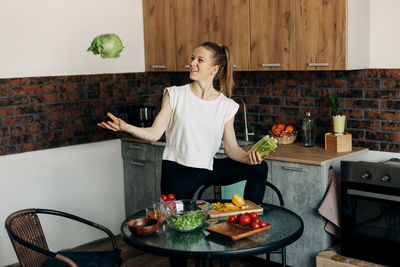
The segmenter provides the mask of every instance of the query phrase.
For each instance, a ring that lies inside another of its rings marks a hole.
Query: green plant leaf
[[[330,111],[331,109],[332,116],[334,116],[338,115],[341,109],[339,106],[338,97],[334,94],[329,94],[328,97],[330,101]]]

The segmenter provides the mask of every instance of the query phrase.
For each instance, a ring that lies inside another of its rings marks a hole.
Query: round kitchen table
[[[238,240],[234,241],[227,237],[222,236],[209,232],[203,228],[193,232],[185,233],[175,231],[165,223],[153,234],[145,236],[134,235],[128,228],[128,222],[133,219],[145,217],[145,211],[143,210],[132,215],[125,219],[121,226],[121,237],[130,245],[141,250],[165,256],[182,257],[196,259],[196,267],[202,261],[204,265],[204,259],[219,259],[223,266],[229,266],[229,259],[244,257],[271,252],[284,247],[296,241],[303,234],[303,220],[295,213],[287,209],[273,205],[262,203],[263,213],[259,215],[259,218],[271,224],[271,228],[263,232]],[[220,218],[220,222],[226,221],[226,217]],[[210,202],[217,202],[217,200],[207,200]]]

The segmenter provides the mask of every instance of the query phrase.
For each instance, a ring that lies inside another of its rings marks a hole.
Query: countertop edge
[[[316,161],[303,159],[283,157],[284,156],[276,156],[270,155],[265,159],[271,160],[275,160],[287,162],[299,163],[313,165],[321,166],[326,165],[333,162],[338,161],[351,156],[359,155],[365,153],[369,152],[368,148],[363,148],[355,152],[354,150],[353,150],[349,152],[340,152],[334,157],[330,159],[326,160]],[[353,147],[356,148],[358,147]]]
[[[266,160],[276,160],[286,162],[299,163],[304,164],[315,165],[320,166],[329,164],[332,162],[338,161],[345,158],[352,156],[363,154],[368,152],[370,150],[367,148],[357,147],[353,147],[352,151],[346,152],[328,152],[333,155],[328,159],[315,160],[304,158],[293,158],[289,156],[285,153],[283,153],[279,150],[286,148],[291,145],[279,145],[277,150],[277,151],[271,153],[267,156]],[[165,141],[160,141],[152,142],[132,137],[124,137],[120,140],[125,141],[150,144],[158,146],[165,146]],[[317,153],[322,153],[326,150],[316,145]],[[246,151],[250,149],[253,145],[246,145],[241,147]],[[224,149],[220,148],[217,153],[220,154],[225,154]],[[303,149],[302,146],[298,145],[299,149]],[[278,148],[281,146],[281,149]]]

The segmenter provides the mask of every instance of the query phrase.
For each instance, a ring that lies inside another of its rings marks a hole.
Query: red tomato
[[[251,224],[251,228],[254,229],[259,229],[260,228],[260,224],[253,221]]]
[[[233,216],[229,216],[228,221],[231,223],[235,223],[236,221],[236,217],[232,215]]]
[[[251,221],[251,220],[250,216],[246,215],[242,215],[244,216],[241,216],[239,220],[239,224],[245,225],[249,225]]]
[[[259,223],[260,223],[260,219],[258,218],[254,218],[253,217],[252,222]]]
[[[237,214],[236,218],[237,220],[238,222],[240,218],[241,218],[242,214]]]
[[[174,194],[169,194],[168,197],[168,201],[172,201],[176,199],[175,198]]]
[[[252,212],[251,211],[250,216],[252,219],[258,218],[258,216],[256,212]]]
[[[267,223],[264,221],[260,221],[260,223],[259,223],[261,228],[263,228],[267,226]]]
[[[243,214],[249,216],[250,216],[250,213],[246,212],[246,213]]]
[[[162,195],[161,198],[163,201],[167,201],[168,199],[169,198],[165,195]]]

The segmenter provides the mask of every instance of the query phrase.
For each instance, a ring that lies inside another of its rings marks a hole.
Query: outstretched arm
[[[126,123],[126,122],[110,113],[107,113],[107,116],[113,120],[96,124],[100,127],[114,131],[123,131],[128,133],[138,138],[152,142],[158,141],[165,131],[170,121],[172,114],[172,109],[169,102],[170,98],[167,90],[163,98],[160,112],[157,115],[151,127],[142,128]]]
[[[235,132],[234,127],[234,117],[225,123],[224,130],[223,141],[224,139],[224,147],[227,155],[233,160],[248,164],[260,164],[266,157],[266,156],[262,158],[258,152],[246,152],[237,144]]]

